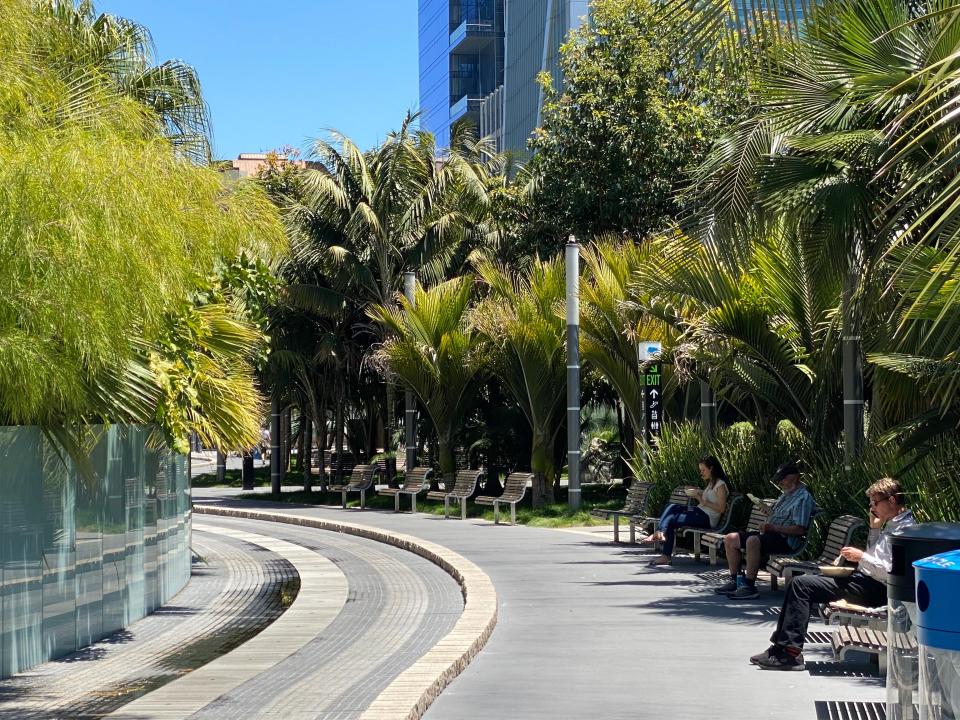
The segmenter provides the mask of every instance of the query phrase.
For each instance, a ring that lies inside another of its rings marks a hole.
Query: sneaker
[[[792,655],[782,650],[779,650],[770,654],[770,656],[757,662],[758,667],[765,670],[796,670],[800,671],[805,670],[805,664],[802,654]]]
[[[732,579],[722,585],[717,587],[713,588],[713,591],[718,594],[729,594],[735,592],[737,589],[737,582]]]
[[[770,657],[775,654],[778,646],[772,645],[761,653],[754,655],[749,658],[750,663],[756,665]]]
[[[735,600],[740,600],[753,599],[758,597],[759,593],[755,585],[754,586],[744,585],[735,590],[734,592],[728,594],[728,597]]]

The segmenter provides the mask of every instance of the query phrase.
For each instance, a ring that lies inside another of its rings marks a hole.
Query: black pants
[[[872,607],[884,605],[887,599],[886,585],[856,571],[846,578],[832,578],[816,575],[802,575],[794,579],[788,586],[776,629],[770,640],[775,644],[802,649],[810,618],[811,604],[832,602],[842,598],[852,603]]]

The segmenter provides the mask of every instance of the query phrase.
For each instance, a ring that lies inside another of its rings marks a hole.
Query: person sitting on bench
[[[726,475],[719,461],[714,456],[704,456],[699,460],[698,469],[701,478],[705,483],[705,488],[687,492],[700,503],[695,507],[688,507],[672,503],[667,506],[660,518],[657,532],[645,538],[642,542],[662,542],[661,555],[649,563],[650,568],[671,565],[677,527],[695,527],[707,529],[715,527],[725,511],[729,492]]]
[[[889,536],[892,531],[914,524],[915,520],[911,511],[905,508],[905,500],[901,486],[896,479],[883,478],[870,486],[865,493],[870,500],[870,530],[867,550],[851,547],[841,548],[841,555],[846,561],[858,563],[856,569],[847,577],[831,577],[813,574],[797,576],[788,586],[776,629],[771,638],[772,645],[765,651],[750,658],[751,663],[768,670],[801,670],[805,668],[802,651],[813,603],[827,603],[843,599],[853,603],[872,607],[884,605],[887,599],[886,579],[892,565],[892,553]]]
[[[767,522],[761,524],[758,532],[731,532],[724,537],[725,552],[731,577],[730,581],[714,590],[719,594],[725,594],[735,600],[757,598],[756,578],[763,558],[776,554],[790,554],[799,547],[803,537],[808,531],[815,505],[812,495],[800,481],[801,472],[796,464],[788,462],[778,467],[773,479],[782,488],[782,494],[769,510]],[[745,548],[746,567],[742,585],[738,586],[737,578],[741,565],[741,548]]]

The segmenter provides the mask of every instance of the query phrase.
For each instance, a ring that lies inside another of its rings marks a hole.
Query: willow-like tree
[[[228,191],[217,172],[192,164],[177,148],[155,106],[127,91],[90,54],[88,35],[78,32],[63,8],[21,0],[0,0],[0,203],[0,423],[54,427],[95,420],[146,422],[155,420],[162,382],[150,367],[150,351],[168,335],[172,318],[181,313],[219,264],[246,249],[259,258],[269,256],[283,245],[283,234],[275,211],[257,187],[243,183]],[[227,414],[218,419],[232,424],[236,440],[250,435],[248,417]],[[201,323],[213,332],[225,331],[223,323],[209,315]],[[233,343],[221,342],[208,360],[220,359]],[[232,408],[241,415],[258,412],[255,405]],[[176,354],[186,348],[166,348]]]

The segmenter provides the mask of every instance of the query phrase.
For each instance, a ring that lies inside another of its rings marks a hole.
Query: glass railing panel
[[[42,539],[43,483],[42,479],[43,457],[41,431],[33,427],[7,427],[0,429],[0,499],[0,546],[2,550],[2,632],[0,636],[0,658],[2,675],[10,675],[43,660]]]
[[[60,452],[52,442],[43,438],[43,474],[42,483],[43,505],[42,552],[43,580],[42,586],[43,608],[43,635],[44,657],[56,657],[74,651],[77,646],[76,539],[75,519],[76,493],[76,479],[73,463]]]

